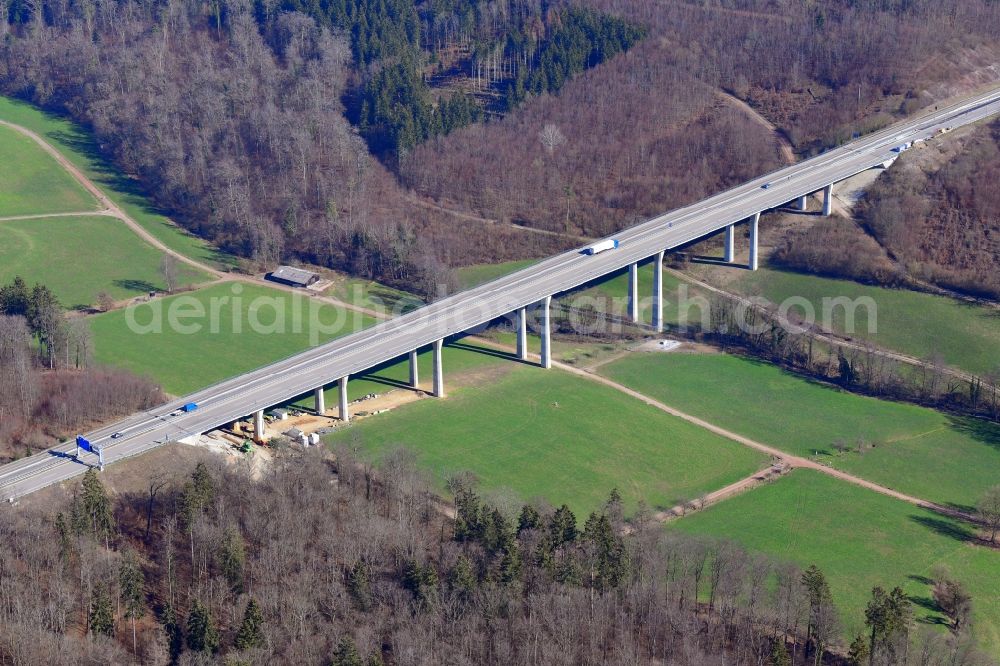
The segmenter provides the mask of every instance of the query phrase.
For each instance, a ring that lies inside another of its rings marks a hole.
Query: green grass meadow
[[[861,339],[869,339],[884,347],[923,359],[938,355],[948,364],[975,373],[986,373],[1000,368],[1000,310],[972,304],[941,296],[906,290],[863,285],[855,282],[762,268],[756,272],[749,272],[729,286],[748,294],[759,295],[777,304],[791,297],[800,297],[809,300],[818,316],[823,312],[823,298],[846,297],[850,299],[871,298],[877,306],[873,332],[869,330],[869,317],[867,307],[857,307],[854,328],[848,330],[844,308],[834,308],[831,329]]]
[[[828,577],[835,602],[842,613],[846,640],[864,630],[864,608],[873,586],[902,587],[913,600],[917,623],[937,624],[942,618],[933,609],[928,579],[935,566],[943,564],[972,591],[976,634],[981,643],[994,654],[1000,653],[1000,552],[973,544],[965,527],[939,515],[810,470],[795,470],[786,477],[670,523],[669,529],[737,541],[748,548],[806,567],[815,563]]]
[[[0,285],[20,275],[28,284],[41,283],[49,287],[66,308],[88,307],[96,303],[98,294],[104,290],[117,299],[165,288],[159,269],[163,254],[143,241],[119,219],[105,216],[74,216],[42,218],[0,222]],[[201,282],[210,278],[206,273],[178,263],[178,275],[182,284]]]
[[[492,381],[452,392],[446,400],[421,400],[337,431],[326,440],[331,444],[360,442],[361,449],[374,457],[401,446],[415,452],[419,463],[431,471],[440,488],[451,474],[467,469],[475,472],[485,491],[511,491],[522,500],[541,498],[555,504],[568,503],[579,517],[599,507],[613,487],[619,488],[631,512],[642,498],[650,507],[668,507],[716,489],[750,474],[767,463],[766,457],[657,410],[611,388],[560,371],[521,366]]]
[[[973,505],[984,490],[1000,481],[1000,427],[972,419],[955,417],[921,407],[860,396],[802,378],[765,363],[723,354],[652,353],[635,353],[601,368],[600,373],[658,400],[737,433],[800,456],[813,457],[896,490],[944,504]],[[853,446],[860,437],[876,445],[862,454],[852,451],[839,453],[831,446],[838,438]]]
[[[461,289],[468,289],[517,271],[536,263],[538,259],[528,259],[492,264],[480,264],[463,267],[456,269],[457,278]]]
[[[296,313],[291,294],[268,288],[238,283],[227,283],[157,300],[137,307],[134,312],[120,310],[90,317],[96,359],[99,363],[122,367],[160,382],[166,391],[175,395],[182,395],[286,357],[310,347],[311,341],[310,328],[311,308],[316,308],[315,318],[331,330],[336,322],[344,322],[337,333],[323,333],[317,336],[318,343],[325,342],[374,323],[369,316],[302,297],[300,310]],[[129,317],[140,327],[154,328],[156,312],[160,312],[161,332],[136,333],[129,325]],[[171,308],[175,309],[175,319],[184,327],[200,324],[201,330],[188,332],[169,326]],[[206,317],[183,319],[183,313],[198,310],[205,313]],[[275,313],[277,307],[285,310],[283,324],[279,325]],[[211,324],[213,310],[218,325],[213,329]],[[234,325],[234,310],[239,314]],[[287,332],[265,332],[269,330],[283,330]]]
[[[195,260],[222,268],[232,265],[236,260],[205,241],[177,226],[151,204],[135,180],[121,173],[102,156],[92,135],[84,128],[64,118],[48,113],[22,101],[0,96],[0,118],[34,131],[55,147],[71,162],[94,182],[117,204],[154,236],[168,247]]]
[[[97,201],[48,154],[30,138],[8,127],[0,126],[0,185],[0,217],[38,214],[88,211],[97,209]]]

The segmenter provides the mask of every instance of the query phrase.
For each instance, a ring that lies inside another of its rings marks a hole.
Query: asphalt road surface
[[[588,257],[576,249],[554,256],[522,270],[240,376],[85,435],[92,443],[103,446],[106,464],[139,454],[167,442],[201,433],[312,391],[317,387],[360,372],[451,335],[464,332],[557,293],[564,292],[664,251],[683,245],[766,210],[773,209],[898,156],[893,149],[908,141],[932,138],[940,129],[955,128],[1000,112],[1000,89],[919,116],[799,163],[784,168],[684,208],[669,212],[613,235],[620,247]],[[68,443],[0,467],[0,497],[10,500],[83,473],[97,458],[86,453],[79,462],[72,456],[76,446]],[[193,401],[200,406],[194,412],[175,414],[181,405]],[[110,438],[117,431],[122,437]]]

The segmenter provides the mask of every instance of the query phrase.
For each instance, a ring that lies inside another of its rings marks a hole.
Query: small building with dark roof
[[[306,270],[282,265],[267,275],[267,279],[296,287],[308,287],[320,280],[320,276],[313,272]]]

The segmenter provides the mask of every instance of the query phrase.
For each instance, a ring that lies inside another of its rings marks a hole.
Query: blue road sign
[[[92,444],[88,440],[83,437],[78,435],[76,438],[77,447],[85,451],[96,453]]]

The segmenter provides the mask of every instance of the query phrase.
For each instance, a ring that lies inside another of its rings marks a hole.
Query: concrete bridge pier
[[[798,210],[803,211],[808,211],[808,206],[807,195],[803,195],[798,198],[797,202],[797,206]]]
[[[655,256],[654,262],[653,291],[653,301],[652,324],[655,331],[662,332],[664,327],[663,320],[663,296],[662,292],[663,274],[663,260],[665,255],[665,251],[660,251]]]
[[[832,193],[833,183],[824,187],[823,205],[822,214],[829,217],[832,213],[832,205],[833,191]]]
[[[638,263],[632,263],[629,267],[628,307],[628,316],[634,322],[639,322],[639,316],[638,279]]]
[[[315,410],[318,415],[322,415],[326,412],[325,405],[324,387],[320,386],[314,390],[315,402]]]
[[[551,368],[551,315],[550,317],[551,296],[546,296],[541,302],[542,306],[540,319],[541,339],[540,364],[542,368]]]
[[[730,224],[726,227],[725,234],[724,257],[725,262],[730,263],[734,262],[735,252],[735,225]]]
[[[445,391],[443,379],[443,366],[442,361],[443,339],[439,339],[433,342],[433,395],[436,397],[445,397]]]
[[[527,334],[527,317],[526,308],[521,307],[517,311],[517,356],[519,360],[526,361],[528,357]]]
[[[346,423],[350,421],[350,416],[349,411],[347,386],[348,388],[348,376],[345,376],[338,379],[339,404],[338,413],[341,420]]]
[[[750,250],[748,268],[751,270],[757,270],[759,262],[758,247],[758,231],[760,216],[759,211],[751,218],[750,225]]]
[[[410,386],[414,389],[419,389],[419,383],[418,354],[416,350],[409,352],[409,380]]]
[[[258,410],[253,414],[254,432],[254,437],[257,442],[264,443],[264,410]]]

